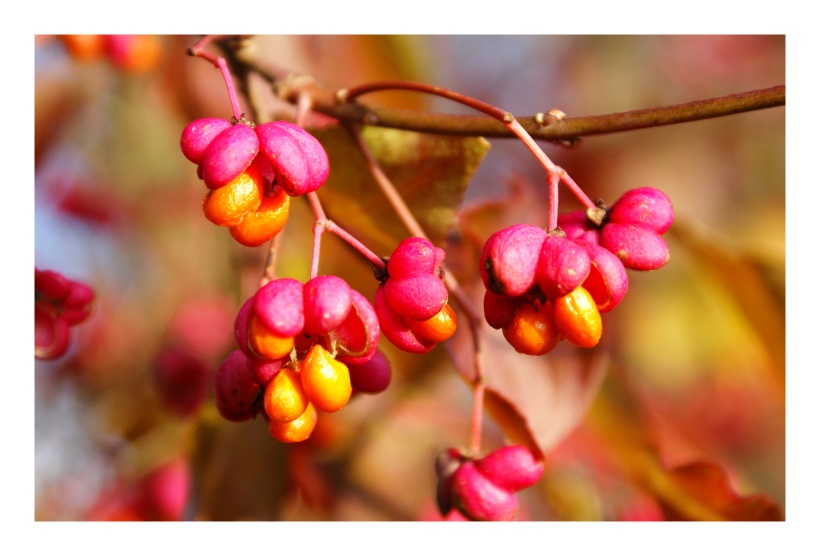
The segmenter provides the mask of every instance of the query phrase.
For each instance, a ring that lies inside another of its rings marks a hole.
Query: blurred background
[[[380,344],[394,366],[391,386],[380,395],[358,395],[343,411],[325,417],[308,443],[285,446],[271,438],[262,419],[229,424],[216,412],[211,395],[213,371],[234,347],[233,322],[238,308],[253,292],[265,263],[266,248],[243,248],[201,215],[204,187],[179,149],[179,133],[194,118],[232,115],[222,76],[208,62],[185,55],[200,36],[143,36],[134,48],[100,53],[53,35],[35,39],[35,265],[92,285],[97,296],[92,317],[72,329],[69,353],[55,361],[35,361],[35,519],[40,520],[222,520],[421,521],[442,519],[435,506],[434,456],[440,449],[469,443],[471,394],[449,354],[465,354],[461,343],[414,357]],[[512,399],[533,423],[563,423],[548,435],[533,434],[545,449],[545,473],[538,485],[520,494],[520,519],[538,521],[606,521],[684,519],[756,519],[785,509],[785,107],[696,122],[585,138],[573,150],[543,142],[544,151],[594,199],[613,202],[628,189],[645,186],[661,188],[673,201],[677,220],[666,236],[672,260],[659,271],[629,274],[630,290],[620,307],[605,317],[595,380],[552,381],[573,371],[551,369],[549,358],[514,357],[490,372],[501,382],[507,371],[526,386],[530,381],[553,397]],[[785,36],[678,36],[311,36],[253,36],[254,55],[335,89],[378,80],[423,81],[452,89],[522,116],[557,108],[571,116],[596,115],[686,102],[785,84]],[[494,231],[519,220],[539,225],[546,217],[543,171],[519,141],[494,138],[457,208],[446,245],[453,272],[480,305],[477,259],[481,244]],[[312,215],[303,199],[294,199],[281,244],[279,275],[309,278]],[[338,274],[371,300],[376,284],[366,263],[329,237],[323,244],[321,273]],[[381,93],[366,100],[399,108],[451,113],[471,113],[455,103],[414,93]],[[511,429],[487,415],[484,445],[489,451],[505,442]],[[565,189],[560,190],[561,213],[581,207]],[[558,356],[574,364],[588,357],[564,348]]]

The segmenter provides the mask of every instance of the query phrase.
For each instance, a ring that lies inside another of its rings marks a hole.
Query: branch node
[[[552,109],[545,113],[541,112],[536,114],[534,118],[536,123],[543,127],[548,126],[562,120],[566,117],[566,114],[562,111],[558,109]]]

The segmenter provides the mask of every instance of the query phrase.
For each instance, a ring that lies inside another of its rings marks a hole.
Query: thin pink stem
[[[231,75],[224,57],[218,57],[217,62],[218,66],[222,73],[226,85],[232,108],[235,121],[240,121],[243,116]]]
[[[210,62],[221,71],[227,90],[232,108],[234,119],[239,122],[243,116],[236,92],[232,77],[226,61],[223,57],[214,55],[206,51],[205,47],[218,37],[218,35],[209,35],[204,37],[187,51],[190,55],[202,58]]]
[[[595,205],[566,172],[564,169],[554,164],[530,135],[513,116],[512,121],[505,123],[505,126],[519,138],[542,165],[548,173],[548,183],[551,175],[558,175],[580,202],[588,208],[595,208]]]
[[[482,376],[481,380],[474,383],[473,396],[473,403],[471,425],[471,436],[470,451],[477,455],[481,453],[481,445],[483,422],[483,408],[486,386]]]
[[[311,267],[311,278],[317,277],[320,255],[321,236],[326,230],[333,233],[342,239],[364,256],[373,264],[380,267],[385,267],[384,261],[352,235],[332,221],[328,220],[316,192],[311,192],[306,194],[314,215],[314,224],[313,228],[314,240]],[[312,105],[311,97],[307,94],[301,94],[297,100],[295,123],[301,126]]]
[[[453,274],[446,270],[446,265],[441,265],[444,272],[443,279],[450,292],[457,301],[463,313],[467,318],[474,343],[474,365],[475,373],[473,381],[473,409],[471,423],[471,449],[475,454],[480,452],[483,421],[484,380],[483,363],[483,343],[480,335],[482,315],[475,307]],[[380,166],[366,145],[357,128],[351,126],[351,132],[367,163],[373,177],[404,225],[414,236],[428,239],[423,229],[410,210],[390,180],[382,170]]]
[[[383,171],[362,138],[358,128],[351,128],[351,132],[355,140],[360,151],[363,155],[370,171],[382,192],[403,224],[413,236],[422,238],[429,239],[421,226],[404,201],[402,197],[395,188],[390,180]]]
[[[548,174],[547,180],[549,191],[548,230],[552,230],[557,227],[558,211],[558,188],[560,177],[556,174]]]
[[[567,174],[565,170],[554,164],[511,113],[468,96],[443,88],[424,83],[397,81],[385,81],[365,84],[343,90],[338,93],[337,98],[344,102],[350,101],[361,95],[372,92],[393,89],[417,91],[442,97],[458,102],[484,113],[500,121],[524,143],[549,174],[557,174],[561,176],[562,180],[584,206],[595,209],[595,205],[573,180]]]
[[[385,264],[384,260],[377,255],[349,233],[331,220],[327,220],[325,225],[328,231],[333,233],[350,245],[377,267],[384,268]]]
[[[318,276],[318,271],[320,255],[321,241],[322,235],[326,228],[327,220],[319,199],[315,192],[311,192],[306,194],[314,215],[313,235],[314,235],[310,275],[311,279]]]
[[[352,101],[357,97],[367,93],[384,90],[407,90],[421,92],[438,96],[463,104],[499,120],[504,121],[508,113],[487,103],[451,90],[425,83],[402,81],[385,81],[368,83],[340,91],[336,98],[344,102]]]
[[[596,206],[582,190],[566,172],[562,171],[561,180],[571,191],[582,204],[588,208],[596,208]]]
[[[276,279],[276,264],[279,244],[281,243],[281,234],[277,234],[270,242],[267,254],[265,266],[262,277],[260,278],[259,287],[260,288],[267,284],[267,283]]]

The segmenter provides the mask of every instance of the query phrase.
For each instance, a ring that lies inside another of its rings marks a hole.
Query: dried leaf
[[[605,373],[607,358],[601,350],[582,350],[564,343],[547,356],[535,357],[517,353],[506,341],[500,331],[483,324],[481,332],[483,344],[483,360],[486,386],[485,407],[512,442],[524,444],[542,455],[563,440],[583,419],[598,390]],[[472,341],[465,326],[447,343],[458,372],[466,381],[471,382],[475,373]]]
[[[433,243],[442,246],[456,219],[456,214],[468,185],[489,147],[489,143],[482,138],[451,137],[374,127],[367,127],[362,130],[362,137],[383,171],[391,181]],[[346,229],[378,254],[388,255],[400,240],[410,235],[379,188],[353,138],[345,129],[338,126],[330,126],[314,131],[314,135],[321,141],[328,153],[331,171],[327,181],[317,192],[329,217]]]

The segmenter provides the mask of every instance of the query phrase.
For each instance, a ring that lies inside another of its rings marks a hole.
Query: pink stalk
[[[188,50],[190,55],[202,58],[210,62],[221,71],[227,90],[232,108],[234,120],[239,122],[243,116],[231,75],[226,61],[223,57],[214,55],[203,49],[214,40],[220,36],[208,35],[204,37]]]

